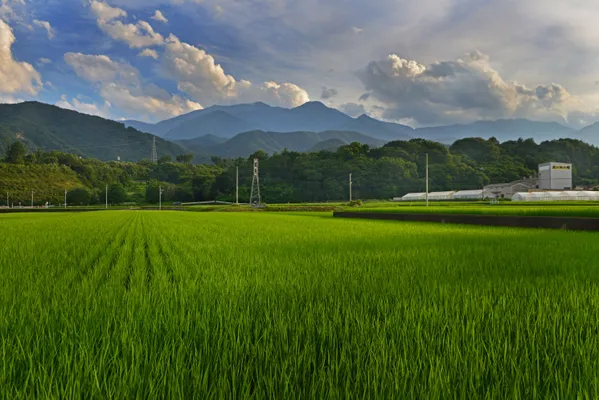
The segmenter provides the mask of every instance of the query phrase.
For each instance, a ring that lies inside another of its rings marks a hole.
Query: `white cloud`
[[[64,60],[74,69],[77,75],[90,82],[98,85],[100,95],[112,105],[113,109],[124,115],[154,121],[172,117],[195,110],[203,108],[199,103],[183,98],[177,95],[171,95],[164,90],[152,84],[144,84],[138,71],[128,64],[114,61],[104,55],[86,55],[79,53],[67,53]]]
[[[36,95],[43,86],[40,75],[31,64],[14,60],[11,47],[15,41],[15,37],[10,26],[0,19],[0,94],[7,94],[24,93],[32,95]]]
[[[60,100],[54,104],[61,108],[80,112],[85,114],[98,116],[109,119],[111,118],[109,109],[110,107],[110,102],[105,102],[103,106],[99,106],[94,103],[85,103],[74,97],[70,102],[67,95],[62,95]]]
[[[160,57],[159,56],[156,50],[150,49],[144,49],[143,51],[138,54],[138,56],[143,57],[150,57],[156,60]]]
[[[204,103],[256,101],[263,101],[270,104],[294,107],[309,101],[308,93],[296,85],[289,83],[279,83],[268,81],[259,86],[257,86],[246,80],[237,81],[233,76],[226,74],[223,68],[215,62],[214,58],[205,51],[187,43],[181,42],[175,35],[170,35],[166,42],[166,48],[163,60],[163,66],[166,72],[172,79],[177,81],[179,90],[187,93],[194,98]]]
[[[90,5],[93,12],[96,16],[99,24],[108,22],[121,17],[127,17],[127,12],[119,8],[109,6],[109,5],[101,1],[91,0]]]
[[[19,7],[25,6],[24,0],[0,0],[0,19],[7,21],[16,20],[20,19],[19,18],[14,10],[14,6]]]
[[[53,63],[52,62],[52,60],[47,58],[42,58],[38,59],[37,65],[41,67],[42,66]]]
[[[339,106],[339,110],[352,117],[357,117],[363,114],[368,114],[363,104],[359,104],[350,102],[351,103],[346,103]]]
[[[150,18],[159,22],[168,23],[168,20],[163,14],[160,10],[156,10],[154,15]]]
[[[35,25],[45,30],[46,30],[49,39],[53,39],[55,35],[54,29],[52,27],[48,21],[43,21],[35,19],[33,22]]]
[[[122,41],[126,43],[132,48],[136,48],[149,47],[163,44],[164,40],[163,36],[153,30],[151,25],[145,21],[139,21],[135,24],[128,23],[124,23],[118,19],[127,16],[127,12],[117,7],[112,7],[101,1],[91,0],[91,10],[96,16],[98,26],[105,32],[114,39]]]
[[[433,63],[427,66],[412,60],[406,60],[392,53],[386,60],[372,62],[357,74],[367,89],[370,96],[385,105],[384,119],[399,120],[410,117],[422,125],[465,122],[481,119],[489,119],[523,117],[541,120],[556,120],[565,121],[570,110],[577,105],[577,101],[559,84],[538,85],[534,88],[529,88],[516,82],[506,82],[492,66],[488,56],[476,51],[460,59]]]
[[[359,34],[363,32],[363,28],[353,27],[351,28],[354,33]]]

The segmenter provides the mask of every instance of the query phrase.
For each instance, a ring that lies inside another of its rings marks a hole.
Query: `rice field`
[[[599,398],[599,235],[592,233],[336,219],[327,214],[157,212],[153,211],[109,211],[90,213],[14,214],[0,215],[0,397],[13,399],[78,398],[142,399],[187,398],[260,398],[283,399],[334,398],[444,398]]]

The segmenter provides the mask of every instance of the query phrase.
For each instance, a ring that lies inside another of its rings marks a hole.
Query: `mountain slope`
[[[208,113],[204,113],[200,117],[184,121],[179,125],[167,132],[163,137],[169,140],[176,140],[191,139],[207,135],[211,135],[228,138],[232,137],[239,133],[258,129],[259,126],[241,119],[222,110],[215,110]]]
[[[309,150],[309,152],[317,152],[325,150],[328,151],[336,151],[338,148],[347,144],[343,140],[335,138],[333,138],[318,143]]]
[[[486,139],[496,137],[500,142],[522,138],[534,138],[536,142],[555,139],[572,137],[575,133],[574,129],[562,125],[554,122],[544,122],[532,121],[525,119],[502,119],[494,121],[478,121],[471,124],[463,125],[455,125],[425,128],[415,129],[414,136],[427,139],[442,142],[440,143],[450,144],[456,140],[471,137],[480,137]]]
[[[29,149],[55,150],[77,154],[81,156],[97,158],[101,160],[116,160],[119,156],[122,161],[135,161],[145,158],[150,158],[152,149],[152,136],[138,131],[132,128],[125,128],[124,124],[37,102],[27,102],[18,104],[0,104],[0,141],[5,145],[19,138]],[[179,145],[157,138],[156,143],[159,157],[165,155],[175,156],[184,152]]]
[[[599,121],[593,124],[582,129],[575,134],[574,138],[584,141],[595,146],[599,146]]]
[[[270,154],[287,149],[292,151],[305,152],[310,151],[313,147],[319,143],[335,139],[343,144],[348,144],[352,142],[359,142],[364,144],[368,144],[374,147],[382,146],[385,142],[354,132],[328,131],[319,133],[309,132],[276,132],[250,131],[238,135],[224,143],[209,148],[205,148],[204,151],[210,154],[225,157],[246,157],[256,151],[262,150]]]
[[[355,119],[351,119],[336,129],[340,130],[353,131],[362,133],[372,137],[388,141],[401,140],[409,140],[413,138],[414,130],[410,127],[398,124],[380,121],[363,114],[359,117]]]

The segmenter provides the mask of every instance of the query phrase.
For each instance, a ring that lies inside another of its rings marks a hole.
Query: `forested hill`
[[[177,162],[165,156],[155,165],[143,160],[137,163],[117,162],[103,162],[58,152],[35,152],[27,154],[20,142],[13,143],[0,163],[0,195],[10,194],[11,199],[18,199],[26,204],[30,201],[31,189],[36,191],[36,201],[47,200],[61,202],[65,189],[69,190],[69,202],[77,204],[103,202],[105,185],[110,185],[109,197],[111,203],[132,202],[158,202],[158,186],[165,188],[164,201],[233,200],[235,195],[235,170],[240,167],[240,201],[248,201],[251,184],[253,158],[260,159],[260,178],[263,200],[268,203],[291,202],[311,202],[347,199],[347,174],[352,173],[354,197],[361,199],[388,199],[411,192],[425,190],[425,152],[430,156],[430,191],[470,189],[479,188],[486,184],[507,182],[535,174],[539,163],[553,161],[573,163],[574,185],[595,186],[599,184],[599,149],[578,140],[564,139],[537,144],[532,140],[520,140],[501,143],[494,139],[469,138],[457,141],[451,146],[420,139],[392,142],[376,149],[356,142],[333,150],[304,153],[284,151],[271,155],[258,151],[246,157],[234,159],[214,158],[212,165],[192,165],[188,157],[179,157]],[[0,196],[0,205],[5,204]]]
[[[121,123],[64,109],[51,105],[35,102],[27,102],[18,104],[0,104],[0,146],[4,148],[15,140],[21,140],[30,150],[57,151],[71,153],[84,157],[90,157],[102,160],[116,160],[118,156],[124,161],[135,161],[151,157],[152,145],[152,135],[140,132],[132,128],[127,128]],[[174,157],[185,152],[180,146],[162,139],[156,138],[159,157],[168,155]]]

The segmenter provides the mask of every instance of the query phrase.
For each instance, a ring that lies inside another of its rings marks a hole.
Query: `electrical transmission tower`
[[[259,179],[259,160],[254,158],[253,167],[253,176],[251,192],[250,201],[251,206],[261,206],[261,199]]]
[[[153,138],[152,153],[151,157],[151,161],[152,163],[157,164],[158,160],[158,158],[156,146],[156,141],[154,136]]]

